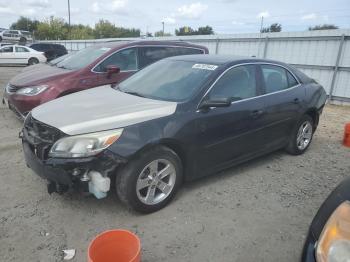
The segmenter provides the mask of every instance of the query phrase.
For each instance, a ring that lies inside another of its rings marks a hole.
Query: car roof
[[[18,45],[14,44],[16,45],[8,45],[0,46],[0,48],[3,47],[21,47],[30,48],[28,46]]]
[[[288,66],[282,62],[266,59],[261,59],[253,57],[244,56],[230,55],[223,55],[201,54],[197,54],[195,55],[185,55],[166,58],[170,60],[187,61],[202,63],[220,65],[234,64],[247,63],[271,63],[284,66]]]
[[[109,47],[115,49],[122,47],[125,47],[137,45],[153,45],[151,46],[157,45],[161,46],[163,45],[172,46],[195,47],[193,48],[207,49],[203,46],[197,45],[190,43],[182,41],[168,41],[160,40],[162,41],[154,40],[132,40],[128,41],[114,41],[99,43],[93,46],[97,48],[104,47]]]

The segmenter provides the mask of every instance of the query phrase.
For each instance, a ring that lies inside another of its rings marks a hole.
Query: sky
[[[79,23],[92,26],[101,19],[106,19],[119,26],[140,29],[142,33],[149,32],[153,33],[162,29],[162,22],[164,22],[165,31],[174,34],[175,27],[190,26],[194,28],[209,25],[213,27],[215,33],[220,34],[249,33],[255,33],[260,31],[261,16],[264,16],[264,27],[276,22],[282,24],[282,31],[305,31],[310,26],[327,23],[334,24],[342,28],[350,28],[350,0],[288,0],[218,0],[214,1],[204,0],[175,0],[169,1],[153,0],[70,0],[71,12],[71,24]],[[42,20],[52,15],[68,20],[67,0],[0,0],[0,27],[7,28],[21,16]]]

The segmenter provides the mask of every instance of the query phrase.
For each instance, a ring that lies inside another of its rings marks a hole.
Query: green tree
[[[331,24],[324,24],[322,25],[318,25],[311,27],[308,28],[309,31],[318,30],[323,30],[336,29],[340,28],[338,26]]]
[[[95,38],[108,38],[129,37],[139,37],[140,35],[140,31],[141,30],[132,28],[133,29],[122,28],[124,27],[117,27],[113,24],[107,20],[105,20],[101,19],[97,24],[95,24],[94,34]]]
[[[94,33],[93,29],[89,26],[85,26],[85,25],[80,24],[78,25],[72,25],[70,29],[69,38],[70,39],[93,39],[94,37]]]
[[[175,30],[175,34],[178,36],[187,35],[207,35],[214,34],[213,28],[207,25],[208,26],[202,27],[200,27],[196,30],[195,30],[188,26],[185,26]]]
[[[164,33],[164,35],[162,30],[159,31],[155,32],[154,35],[156,37],[169,36],[173,36],[169,33]]]
[[[110,38],[115,37],[115,26],[107,20],[100,19],[98,23],[95,24],[94,34],[95,38]]]
[[[32,31],[30,32],[36,31],[38,26],[40,22],[37,20],[33,20],[29,18],[21,16],[17,21],[11,24],[10,29],[21,30]]]
[[[187,26],[183,26],[185,27],[180,27],[180,28],[175,30],[175,32],[176,36],[189,35],[193,35],[197,34],[195,33],[195,29],[194,31],[191,27]]]
[[[263,28],[262,27],[261,33],[274,32],[281,32],[282,30],[282,25],[278,23],[273,23],[275,24],[271,24],[269,27]]]
[[[203,27],[199,27],[197,31],[198,33],[198,35],[209,35],[214,34],[213,28],[207,25],[208,26]]]
[[[36,35],[35,33],[37,39],[44,40],[66,40],[68,37],[68,26],[62,18],[56,18],[52,16],[48,19],[46,19],[38,24]]]

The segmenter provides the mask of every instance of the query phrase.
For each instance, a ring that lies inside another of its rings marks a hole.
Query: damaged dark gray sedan
[[[172,198],[183,182],[204,176],[281,148],[292,154],[302,154],[309,147],[326,99],[326,93],[320,85],[296,69],[280,62],[251,58],[242,58],[226,56],[197,55],[168,58],[157,62],[140,71],[115,87],[105,86],[84,91],[57,99],[36,108],[27,116],[21,136],[27,165],[48,181],[49,192],[64,192],[71,188],[92,193],[98,198],[103,198],[114,184],[120,200],[136,210],[143,212],[153,212],[165,206]]]

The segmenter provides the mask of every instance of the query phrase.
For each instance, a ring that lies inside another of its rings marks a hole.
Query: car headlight
[[[40,85],[36,86],[32,86],[19,89],[16,93],[17,94],[23,95],[32,96],[36,95],[42,92],[48,88],[48,86],[46,85]]]
[[[121,135],[122,135],[123,129],[115,129],[117,130],[112,130],[73,136],[63,138],[57,141],[52,147],[49,153],[50,157],[67,158],[72,158],[87,157],[95,155],[102,151],[118,140]]]
[[[316,252],[316,258],[317,262],[346,262],[350,261],[350,201],[345,201],[333,212],[322,231],[317,245]]]

